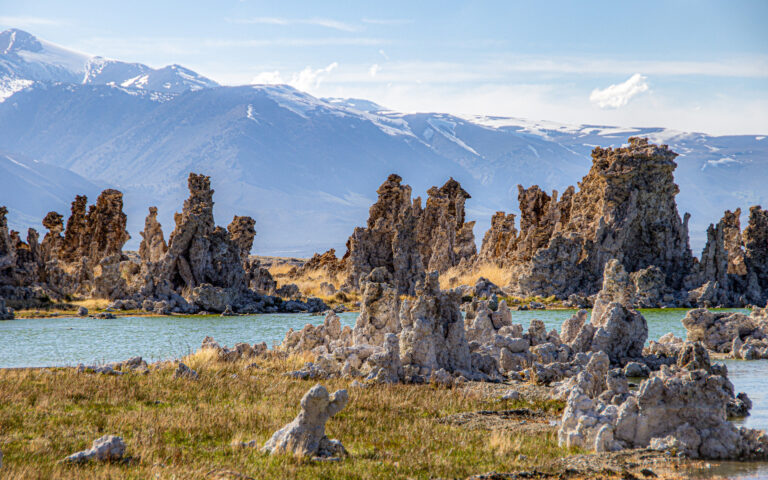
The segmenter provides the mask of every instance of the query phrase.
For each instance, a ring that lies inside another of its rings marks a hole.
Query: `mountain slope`
[[[437,113],[401,114],[362,99],[319,99],[285,85],[220,87],[177,65],[154,71],[147,66],[81,56],[14,31],[0,33],[0,75],[21,85],[0,106],[0,148],[56,166],[91,185],[66,181],[67,188],[56,190],[70,201],[76,185],[88,194],[93,183],[123,189],[132,239],[127,246],[136,249],[148,205],[156,205],[167,235],[173,227],[172,217],[186,196],[186,177],[191,170],[213,176],[218,223],[226,225],[235,213],[254,216],[259,231],[253,251],[265,254],[306,255],[332,247],[340,250],[354,226],[363,224],[377,188],[390,172],[399,173],[418,195],[454,176],[473,197],[466,203],[469,220],[478,220],[474,235],[481,239],[495,210],[517,210],[517,184],[560,190],[579,181],[591,165],[589,155],[594,146],[620,146],[632,135],[650,137],[653,142],[667,143],[680,154],[676,178],[681,190],[678,199],[680,213],[691,212],[691,234],[694,251],[701,251],[707,225],[718,220],[724,210],[768,202],[768,139],[751,136],[718,137],[653,128],[622,128],[586,125],[577,126],[499,117],[459,117]],[[9,220],[16,228],[41,221],[37,201],[51,201],[51,208],[67,213],[66,202],[41,196],[33,201],[35,182],[19,190],[0,190],[0,204],[16,202]],[[21,170],[8,168],[3,175],[10,186],[17,177],[25,181]]]
[[[9,209],[8,220],[11,228],[22,232],[22,237],[26,238],[26,228],[31,227],[37,228],[41,235],[46,231],[40,223],[47,212],[54,210],[64,214],[69,214],[70,205],[76,194],[87,194],[92,201],[104,187],[93,183],[66,169],[34,160],[24,156],[0,151],[0,203]]]

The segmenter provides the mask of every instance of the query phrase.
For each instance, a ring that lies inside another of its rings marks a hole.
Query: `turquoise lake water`
[[[270,314],[232,317],[121,317],[109,320],[82,318],[19,319],[10,321],[0,321],[0,368],[21,367],[68,366],[119,361],[138,355],[149,361],[178,358],[197,350],[205,336],[212,336],[222,344],[231,346],[238,342],[275,344],[281,342],[289,328],[300,329],[307,323],[320,324],[324,317],[320,315],[298,314]],[[752,428],[768,429],[768,360],[750,361],[726,360],[730,377],[737,392],[746,391],[754,403],[751,415],[740,423]],[[680,321],[686,315],[687,309],[640,310],[648,321],[650,339],[656,339],[669,332],[685,339],[685,330]],[[725,463],[702,472],[690,472],[691,478],[706,478],[716,474],[744,480],[768,478],[768,463],[750,463]],[[546,311],[512,311],[513,321],[527,328],[532,318],[542,319],[549,329],[559,329],[563,321],[573,314],[576,310],[550,310]],[[354,325],[358,313],[344,313],[339,315],[343,325]]]

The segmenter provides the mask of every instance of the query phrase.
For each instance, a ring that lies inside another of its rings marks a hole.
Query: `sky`
[[[496,115],[579,124],[662,127],[715,134],[768,134],[768,1],[667,0],[663,1],[421,1],[349,2],[222,0],[201,2],[164,0],[120,2],[112,1],[0,0],[0,28],[21,28],[41,38],[86,53],[155,66],[182,64],[222,84],[287,83],[317,96],[364,98],[401,112],[444,112],[461,115]]]

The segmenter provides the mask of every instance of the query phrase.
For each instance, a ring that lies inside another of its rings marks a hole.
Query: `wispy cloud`
[[[639,73],[636,73],[622,83],[611,85],[603,89],[594,89],[591,93],[589,98],[592,103],[597,105],[601,108],[619,108],[627,105],[632,98],[640,94],[649,90],[648,82],[646,82],[647,78]]]
[[[60,26],[68,24],[68,22],[58,19],[41,17],[19,16],[0,16],[0,25],[2,25],[19,28],[24,28],[44,26]]]
[[[284,26],[289,26],[304,25],[317,26],[347,32],[357,32],[363,29],[359,26],[333,19],[321,18],[295,19],[276,17],[251,17],[249,18],[226,18],[228,22],[236,24],[258,24]]]
[[[398,26],[407,24],[411,24],[415,21],[411,19],[387,19],[367,18],[363,18],[362,22],[369,24],[389,26]]]

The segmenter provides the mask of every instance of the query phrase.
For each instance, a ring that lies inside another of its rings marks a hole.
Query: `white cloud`
[[[633,97],[649,90],[646,77],[638,73],[636,73],[623,83],[611,85],[604,89],[596,89],[592,91],[589,98],[592,103],[596,104],[601,108],[619,108],[627,105]]]
[[[319,87],[321,83],[332,71],[338,67],[338,62],[334,62],[324,68],[320,69],[313,69],[308,66],[297,74],[293,74],[289,83],[292,86],[300,90],[307,91],[313,90]]]
[[[251,83],[256,84],[280,84],[285,83],[282,78],[279,71],[276,70],[274,71],[261,72],[253,78]]]
[[[383,49],[381,49],[380,48],[379,53],[385,60],[389,60],[390,59],[388,55],[387,55]]]
[[[380,65],[376,64],[373,64],[369,69],[369,73],[371,77],[375,77],[380,69],[381,68]]]
[[[338,62],[333,62],[324,68],[316,69],[308,66],[299,72],[291,74],[290,79],[285,78],[279,71],[272,71],[262,72],[258,74],[253,78],[251,83],[256,84],[286,84],[303,91],[310,92],[320,87],[321,83],[327,78],[330,73],[338,67]]]
[[[253,17],[251,18],[227,18],[227,22],[238,24],[261,24],[283,26],[305,25],[318,26],[348,32],[356,32],[362,29],[358,26],[332,19],[320,18],[298,19],[293,19],[277,17]]]

